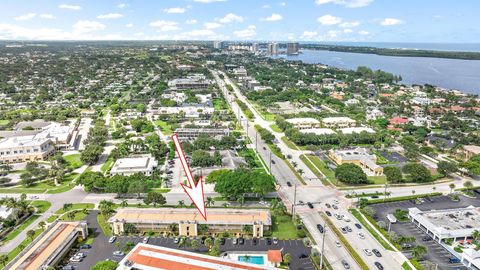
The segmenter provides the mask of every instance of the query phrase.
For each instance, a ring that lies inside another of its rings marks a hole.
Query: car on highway
[[[326,215],[330,217],[331,216],[332,216],[331,212],[329,211],[325,211]]]
[[[339,248],[341,247],[340,241],[335,241],[335,245]]]
[[[312,203],[311,202],[307,202],[308,207],[311,209],[315,208],[314,207]]]
[[[363,233],[359,232],[358,235],[360,239],[365,239],[365,235]]]
[[[378,270],[384,270],[384,269],[383,265],[379,262],[376,262],[374,263]]]
[[[325,204],[325,205],[327,208],[331,208],[331,205],[328,203]]]
[[[286,183],[288,187],[292,187],[292,185],[290,181],[287,181]]]
[[[360,224],[356,223],[355,224],[355,225],[358,229],[362,229],[362,226]]]
[[[332,208],[336,210],[339,208],[335,205],[332,205]]]
[[[318,229],[320,233],[324,233],[324,229],[322,225],[321,224],[317,224],[317,229]]]
[[[374,249],[372,249],[372,252],[376,255],[374,256],[381,257],[382,257],[382,254],[378,251],[380,250]]]
[[[122,251],[114,251],[113,254],[113,256],[118,257],[122,257],[126,254]]]
[[[350,222],[351,221],[350,218],[349,218],[346,216],[344,216],[343,219],[345,222]]]
[[[347,234],[348,232],[349,231],[345,228],[347,227],[341,227],[341,229],[342,233]]]
[[[347,262],[344,258],[341,262],[345,269],[350,269],[350,266],[348,262]]]
[[[372,256],[372,254],[373,254],[371,250],[367,249],[365,249],[363,250],[366,255],[368,256]]]
[[[116,240],[116,238],[117,237],[113,236],[109,238],[108,242],[110,243],[114,243]]]

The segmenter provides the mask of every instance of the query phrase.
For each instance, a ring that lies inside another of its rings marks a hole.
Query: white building
[[[331,129],[325,128],[310,128],[308,129],[301,129],[300,132],[306,134],[311,133],[317,135],[332,135],[337,133]]]
[[[185,114],[185,117],[190,118],[196,118],[200,117],[201,114],[211,114],[216,110],[212,107],[204,106],[203,105],[195,106],[191,105],[193,106],[170,107],[160,107],[152,112],[157,115],[167,114],[165,115],[174,114]]]
[[[377,108],[374,108],[370,110],[367,110],[366,115],[366,120],[377,120],[375,119],[381,118],[385,116],[385,114]]]
[[[114,164],[110,172],[111,175],[121,175],[125,176],[132,175],[138,173],[144,174],[144,175],[148,176],[152,175],[153,172],[157,166],[157,161],[150,155],[143,155],[145,156],[140,156],[125,158],[118,159]]]
[[[322,119],[322,125],[323,123],[324,127],[331,128],[343,128],[352,127],[356,125],[356,121],[348,117],[328,117]]]
[[[306,129],[319,128],[320,126],[320,121],[314,118],[289,118],[291,119],[286,119],[286,121],[294,126],[294,128],[299,129],[299,130]]]
[[[371,128],[369,127],[352,127],[348,128],[344,128],[337,130],[344,134],[351,134],[355,133],[360,134],[358,133],[365,132],[370,133],[372,134],[376,132]]]
[[[36,138],[36,135],[32,135],[30,136],[23,136],[7,138],[0,140],[0,163],[9,163],[22,162],[44,160],[46,159],[55,153],[55,148],[54,144],[50,138]]]

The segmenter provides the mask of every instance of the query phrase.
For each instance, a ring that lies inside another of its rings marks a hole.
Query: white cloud
[[[135,25],[133,23],[129,23],[125,25],[125,27],[130,28],[131,28]]]
[[[303,39],[309,40],[313,39],[318,36],[318,33],[315,31],[304,31],[301,37]]]
[[[363,35],[369,35],[370,33],[368,31],[362,30],[358,32],[358,34]]]
[[[266,4],[261,7],[265,9],[271,8],[270,7],[270,5]]]
[[[246,29],[242,30],[238,30],[233,32],[234,35],[239,38],[251,38],[255,36],[256,34],[256,26],[254,25],[249,25]]]
[[[137,37],[141,37],[145,36],[145,33],[144,32],[138,32],[133,35]]]
[[[381,25],[386,26],[391,26],[405,23],[401,20],[396,18],[386,18],[384,19],[380,22]]]
[[[198,21],[195,19],[188,19],[188,21],[187,19],[185,23],[188,24],[192,25],[190,24],[196,24]]]
[[[282,6],[286,6],[286,2],[280,2],[279,5]]]
[[[81,6],[77,5],[61,4],[58,7],[58,8],[63,9],[77,10],[81,10],[82,9]]]
[[[237,15],[233,13],[228,13],[222,18],[218,19],[219,22],[224,24],[236,22],[243,22],[244,18],[241,16]]]
[[[81,21],[77,21],[73,26],[74,31],[78,33],[86,33],[94,31],[97,31],[105,29],[106,26],[103,24],[95,21],[83,20],[79,20]]]
[[[122,18],[123,16],[123,14],[117,13],[110,13],[106,14],[102,14],[98,16],[97,15],[97,19],[115,19]]]
[[[223,25],[219,23],[215,22],[208,22],[204,23],[205,30],[206,29],[214,29],[222,27]]]
[[[338,34],[339,32],[335,30],[331,30],[327,32],[327,39],[334,39],[338,37]]]
[[[267,21],[279,21],[283,19],[282,15],[275,13],[270,16],[265,18],[263,18],[260,20]]]
[[[52,14],[40,14],[39,17],[43,19],[56,19],[56,17]]]
[[[14,20],[19,21],[25,21],[30,20],[36,17],[36,13],[28,13],[26,14],[15,17],[14,16]]]
[[[348,33],[346,34],[351,33],[354,31],[351,29],[347,28],[343,30],[343,33]]]
[[[151,22],[149,25],[152,27],[157,28],[159,31],[164,32],[178,30],[180,29],[177,22],[171,21],[158,20],[158,21]]]
[[[185,40],[212,39],[216,37],[216,33],[212,30],[208,29],[197,29],[199,30],[194,30],[177,34],[173,36],[165,36],[163,39]]]
[[[339,25],[339,27],[346,28],[351,28],[356,27],[360,25],[360,22],[356,21],[351,21],[353,22],[344,22]]]
[[[329,14],[325,15],[324,15],[318,18],[317,17],[317,21],[323,25],[333,25],[338,24],[342,22],[342,19],[338,17],[333,16]]]
[[[168,8],[163,10],[164,12],[172,14],[180,14],[185,13],[186,9],[185,8],[177,7],[171,7],[173,8]]]
[[[321,5],[330,3],[344,6],[348,8],[356,8],[365,7],[371,4],[374,0],[317,0],[314,2],[318,5]]]
[[[210,3],[219,2],[223,2],[227,0],[193,0],[194,2],[203,3]]]
[[[125,3],[121,3],[116,6],[119,8],[123,8],[127,7],[127,4]]]

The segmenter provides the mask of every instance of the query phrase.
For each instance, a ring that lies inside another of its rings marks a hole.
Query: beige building
[[[0,163],[9,163],[22,162],[44,160],[46,159],[55,153],[55,148],[54,144],[50,138],[38,137],[34,135],[29,136],[22,136],[0,139]]]
[[[40,235],[30,244],[19,253],[4,269],[13,270],[21,270],[42,269],[47,266],[54,267],[58,264],[65,255],[76,242],[76,241],[80,236],[85,240],[88,234],[87,222],[58,222],[52,224],[49,228]]]
[[[178,234],[184,236],[195,236],[199,235],[201,230],[213,234],[217,234],[225,232],[240,234],[244,233],[246,228],[251,228],[251,234],[256,237],[263,237],[264,232],[270,230],[272,225],[271,216],[268,210],[223,209],[207,209],[208,219],[206,222],[196,209],[192,208],[120,208],[115,215],[108,220],[113,232],[118,235],[123,234],[126,223],[133,224],[138,231],[143,232],[149,231],[166,232],[172,232],[172,223],[178,227]]]
[[[332,150],[334,149],[329,150],[328,155],[338,166],[345,163],[352,163],[357,165],[361,167],[367,175],[376,176],[383,175],[383,167],[376,164],[377,157],[375,155],[369,154],[365,148],[358,148],[350,150]]]
[[[292,118],[290,119],[286,119],[286,121],[294,126],[294,128],[301,130],[304,129],[308,129],[319,128],[320,126],[320,121],[316,119],[312,118]]]
[[[472,145],[464,145],[457,150],[459,157],[465,160],[469,160],[472,156],[476,155],[480,155],[480,146]]]
[[[348,117],[326,117],[328,118],[323,118],[322,121],[323,126],[329,128],[344,128],[353,127],[356,125],[356,121]]]
[[[110,171],[110,175],[120,175],[127,176],[135,174],[140,173],[146,176],[151,176],[154,171],[157,167],[157,162],[153,156],[149,155],[143,155],[141,156],[137,156],[133,157],[123,158],[116,160],[113,166]]]

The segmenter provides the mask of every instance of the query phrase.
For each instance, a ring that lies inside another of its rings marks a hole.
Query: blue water
[[[429,50],[452,51],[459,51],[480,52],[480,43],[427,43],[395,42],[304,42],[302,43],[319,44],[335,45],[352,46],[363,46],[381,48],[390,48],[394,49],[399,48],[408,49]]]
[[[337,52],[317,50],[302,50],[301,54],[294,56],[278,56],[291,60],[300,60],[306,63],[318,63],[345,69],[355,69],[359,66],[366,66],[375,70],[380,69],[398,75],[402,76],[402,83],[409,85],[414,84],[430,84],[441,87],[460,90],[467,93],[480,94],[480,60],[465,60],[434,58],[412,57],[402,57],[384,56],[368,54]]]
[[[255,264],[260,265],[264,265],[264,256],[238,256],[238,260],[241,262],[246,262]]]

